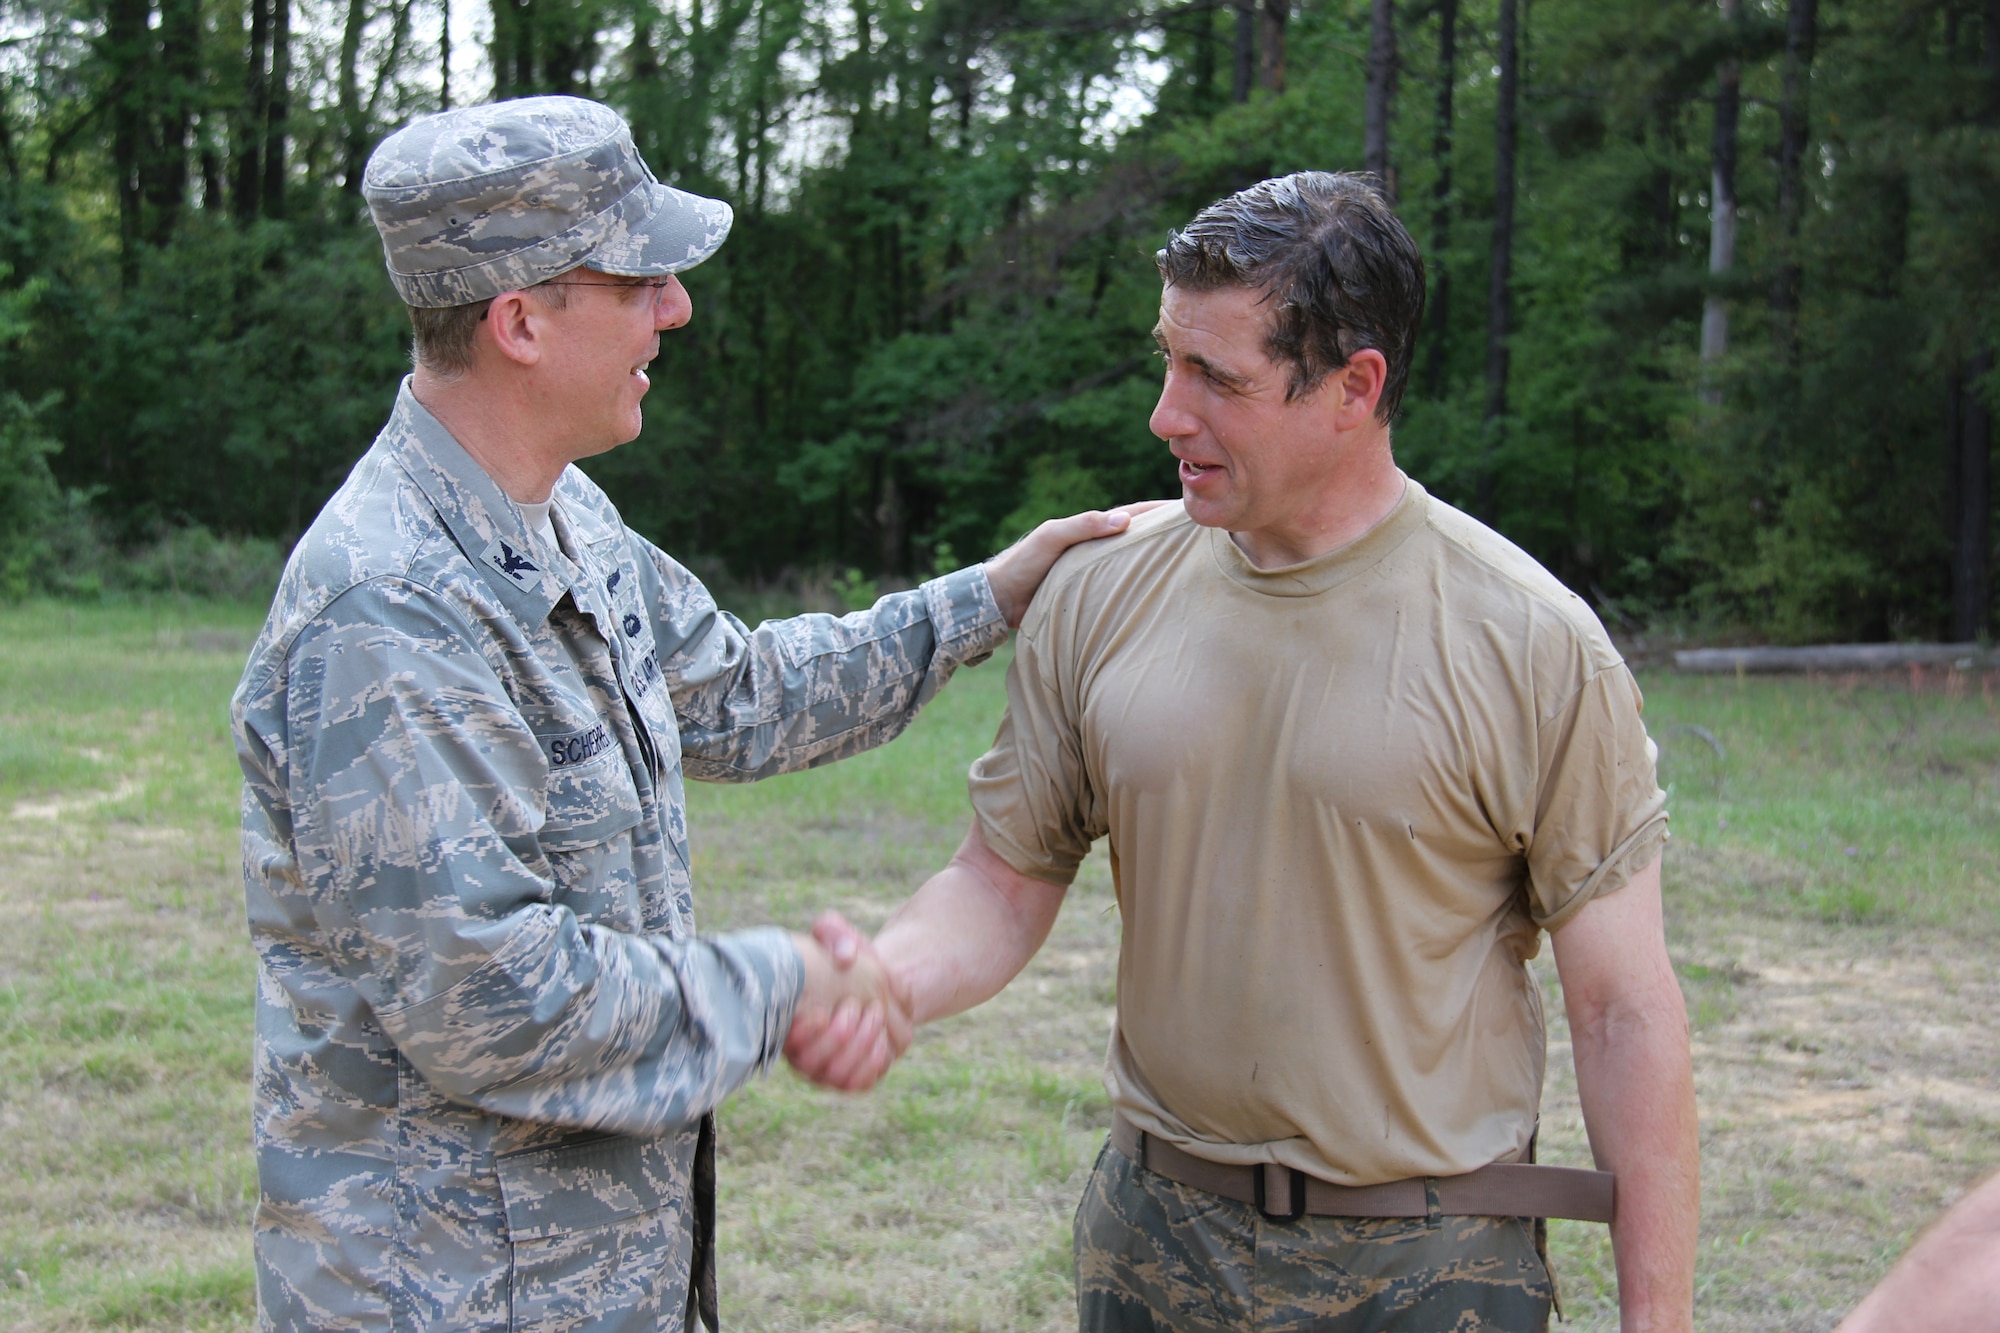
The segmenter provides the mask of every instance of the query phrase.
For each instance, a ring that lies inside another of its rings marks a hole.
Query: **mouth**
[[[1195,484],[1222,471],[1220,465],[1197,463],[1184,458],[1179,461],[1179,479],[1185,484]]]
[[[650,355],[648,358],[633,365],[630,371],[631,376],[638,380],[642,387],[650,387],[650,381],[647,372],[649,366],[654,357]]]

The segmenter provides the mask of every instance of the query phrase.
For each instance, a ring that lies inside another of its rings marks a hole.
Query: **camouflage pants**
[[[1087,1333],[1214,1333],[1239,1330],[1315,1330],[1321,1333],[1545,1333],[1554,1287],[1527,1221],[1512,1218],[1364,1219],[1305,1217],[1296,1222],[1268,1221],[1252,1207],[1183,1185],[1138,1166],[1106,1144],[1076,1214],[1074,1238],[1080,1329]]]

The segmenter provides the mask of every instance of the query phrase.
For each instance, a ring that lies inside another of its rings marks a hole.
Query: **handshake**
[[[810,935],[794,933],[793,939],[805,966],[804,989],[784,1048],[787,1059],[801,1075],[820,1085],[854,1093],[871,1088],[910,1044],[915,1029],[908,986],[892,974],[864,934],[834,911],[819,916]]]

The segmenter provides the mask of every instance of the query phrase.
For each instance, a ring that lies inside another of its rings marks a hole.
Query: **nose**
[[[1200,430],[1199,422],[1182,403],[1183,394],[1180,388],[1181,376],[1177,375],[1170,363],[1159,400],[1149,419],[1149,429],[1156,437],[1168,442],[1195,434]]]
[[[669,275],[669,280],[659,288],[654,306],[654,319],[656,330],[662,331],[682,327],[690,321],[692,313],[691,297],[677,277]]]

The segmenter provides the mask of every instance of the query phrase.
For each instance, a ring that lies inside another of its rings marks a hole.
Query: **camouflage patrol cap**
[[[733,216],[728,204],[660,185],[639,155],[624,119],[609,107],[577,97],[541,96],[446,111],[419,120],[383,140],[368,161],[362,188],[383,243],[391,280],[408,306],[446,307],[473,303],[534,284],[581,264],[609,274],[640,276],[678,273],[713,255],[728,234]]]

